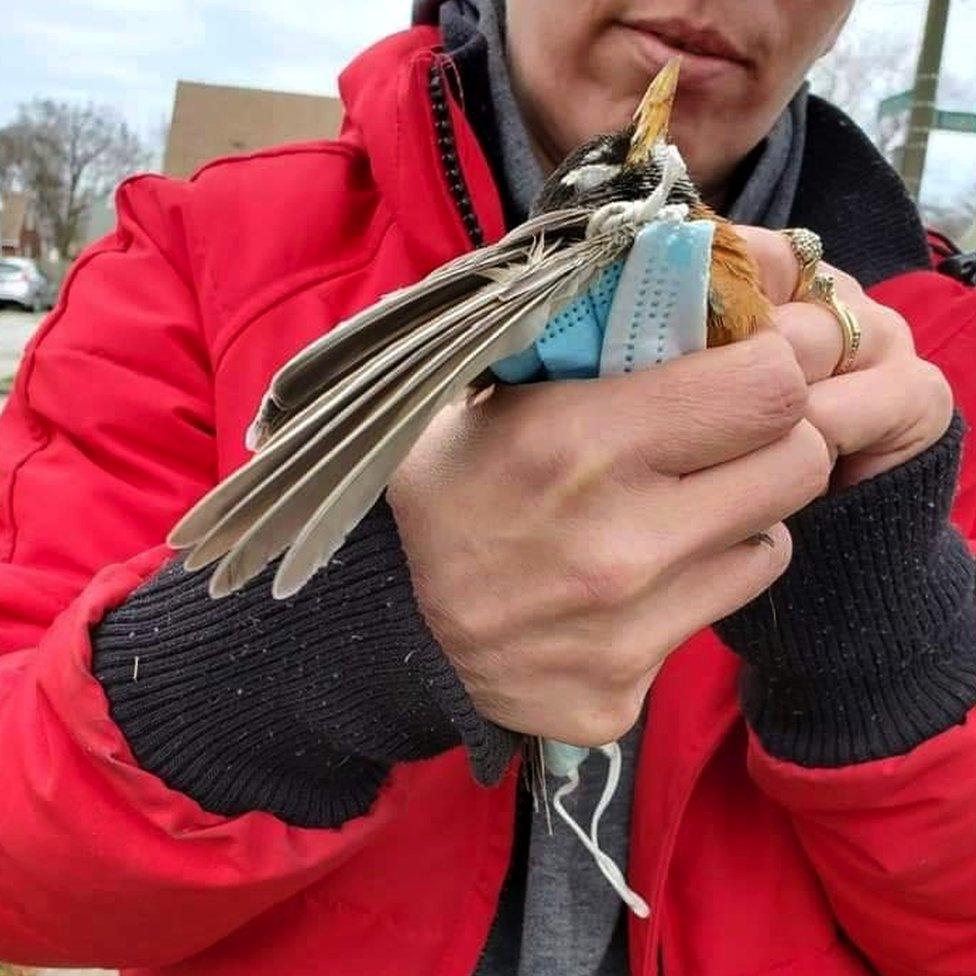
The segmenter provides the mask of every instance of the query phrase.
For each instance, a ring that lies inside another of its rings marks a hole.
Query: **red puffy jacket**
[[[273,370],[325,328],[471,246],[440,168],[426,81],[437,33],[422,27],[388,40],[358,60],[342,78],[348,118],[340,140],[284,148],[212,164],[189,183],[140,176],[120,189],[118,230],[80,258],[54,311],[30,346],[0,425],[0,956],[34,963],[119,965],[141,973],[230,976],[279,973],[384,976],[469,976],[488,933],[511,851],[516,780],[513,774],[496,790],[476,786],[460,748],[431,761],[397,767],[370,813],[336,831],[296,829],[260,812],[229,819],[211,815],[140,768],[110,717],[101,685],[91,676],[89,628],[166,561],[165,534],[192,502],[245,459],[243,433]],[[807,769],[774,760],[749,736],[736,701],[737,659],[707,632],[673,655],[653,687],[632,824],[631,881],[654,902],[653,918],[631,927],[632,973],[677,976],[962,976],[976,974],[976,718],[897,758],[841,769]],[[873,293],[913,322],[920,351],[947,371],[962,409],[976,417],[976,297],[962,285],[928,271],[887,281]],[[503,234],[502,210],[486,163],[457,106],[452,106],[462,168],[487,236]],[[970,538],[976,517],[976,464],[965,466],[955,518]]]

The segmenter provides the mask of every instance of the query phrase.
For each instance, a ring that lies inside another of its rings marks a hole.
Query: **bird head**
[[[634,201],[648,197],[661,182],[668,145],[668,133],[680,68],[680,57],[671,60],[651,82],[630,124],[618,132],[596,136],[571,153],[546,181],[533,209],[535,213],[578,207],[595,209],[613,201]],[[677,182],[667,202],[693,204],[700,199],[690,179],[684,178]]]

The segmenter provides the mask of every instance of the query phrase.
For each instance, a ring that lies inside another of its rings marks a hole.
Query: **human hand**
[[[819,302],[789,302],[798,280],[798,262],[785,235],[752,227],[738,227],[763,271],[763,288],[774,304],[773,320],[776,330],[789,342],[811,387],[804,416],[820,431],[837,461],[832,484],[836,489],[848,487],[892,469],[917,456],[938,441],[948,429],[953,414],[953,398],[949,384],[937,367],[917,356],[910,327],[898,313],[871,300],[854,278],[824,263],[821,270],[835,277],[838,298],[850,308],[862,328],[862,343],[851,371],[839,376],[831,376],[843,352],[843,330],[830,310]]]
[[[649,686],[669,653],[691,635],[759,595],[787,568],[791,552],[789,534],[780,522],[826,490],[831,460],[822,436],[802,417],[807,408],[807,383],[788,342],[772,331],[741,344],[687,356],[643,373],[608,379],[497,388],[490,397],[445,410],[397,473],[388,492],[409,561],[421,610],[482,715],[509,729],[584,746],[613,742],[636,722]],[[758,533],[768,533],[769,546],[754,542]]]

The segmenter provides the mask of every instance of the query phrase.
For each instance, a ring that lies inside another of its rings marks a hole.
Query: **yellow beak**
[[[666,141],[678,84],[681,62],[680,56],[671,59],[651,82],[638,107],[634,117],[636,128],[626,162],[628,166],[638,165],[646,161],[657,143]]]

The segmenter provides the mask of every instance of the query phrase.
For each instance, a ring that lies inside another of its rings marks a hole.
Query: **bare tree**
[[[152,169],[162,171],[165,153],[169,138],[171,123],[170,115],[166,114],[160,116],[149,137],[149,147],[147,151],[151,161]]]
[[[146,164],[147,156],[140,140],[114,110],[92,106],[77,106],[46,100],[39,100],[21,106],[14,122],[0,130],[0,183],[18,183],[35,197],[40,221],[62,258],[74,258],[84,232],[86,218],[94,205],[112,191],[121,178]]]
[[[913,45],[900,35],[872,37],[868,46],[863,36],[843,34],[832,52],[817,64],[811,74],[811,86],[815,92],[845,110],[875,142],[890,161],[903,144],[907,126],[907,118],[902,114],[879,120],[878,111],[881,101],[887,97],[907,90],[912,87],[915,52]]]
[[[863,35],[847,34],[842,36],[834,50],[815,66],[810,79],[813,91],[845,110],[872,139],[889,161],[896,164],[907,134],[908,110],[879,117],[879,107],[884,98],[912,89],[916,54],[915,45],[903,36],[872,36],[868,45]],[[976,219],[976,186],[967,192],[922,203],[923,217],[928,225],[941,231],[954,240],[963,240]],[[939,93],[939,107],[968,107],[971,99],[971,83],[949,74],[942,76]]]
[[[11,140],[4,138],[3,134],[4,130],[0,129],[0,195],[6,191],[17,190],[21,189],[14,149]],[[6,976],[1,969],[0,976]]]

